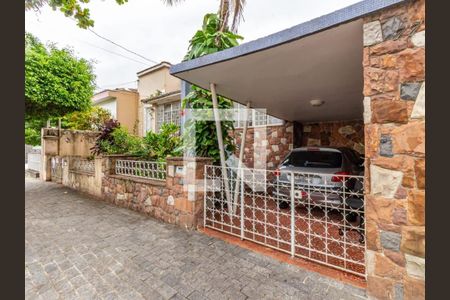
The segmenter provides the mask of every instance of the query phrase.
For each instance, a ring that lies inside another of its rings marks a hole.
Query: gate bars
[[[363,176],[313,173],[286,171],[277,171],[205,165],[204,226],[239,237],[284,252],[360,276],[365,277],[365,256],[364,187]],[[238,193],[230,207],[226,196],[227,189],[229,194]],[[224,180],[223,169],[227,174]]]

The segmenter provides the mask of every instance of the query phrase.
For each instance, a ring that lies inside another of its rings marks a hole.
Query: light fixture
[[[311,101],[310,99],[310,104],[315,107],[321,106],[324,102],[323,100],[319,99],[312,99]]]

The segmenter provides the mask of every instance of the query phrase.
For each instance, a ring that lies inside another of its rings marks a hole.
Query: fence
[[[121,160],[119,159],[115,161],[115,174],[120,175],[142,178],[156,180],[161,180],[161,181],[166,179],[166,163],[164,162],[145,161],[127,160]]]
[[[365,237],[363,176],[355,176],[334,174],[328,175],[315,173],[287,172],[230,168],[226,168],[229,185],[227,189],[223,178],[221,167],[207,165],[205,169],[204,226],[246,239],[284,252],[365,277]]]
[[[68,169],[72,172],[84,173],[93,175],[95,172],[95,164],[94,160],[90,159],[92,160],[81,158],[71,159],[70,168]]]

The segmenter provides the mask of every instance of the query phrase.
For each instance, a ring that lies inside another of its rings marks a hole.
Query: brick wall
[[[348,121],[326,122],[304,124],[302,132],[302,146],[322,146],[345,147],[351,148],[363,154],[364,152],[364,124],[362,120],[360,121]]]
[[[368,293],[370,297],[381,299],[424,299],[425,262],[425,131],[425,4],[423,0],[403,2],[404,3],[364,18],[364,113],[366,148],[366,208]]]
[[[278,165],[293,148],[293,123],[287,122],[283,125],[260,127],[254,127],[248,128],[244,152],[244,157],[243,161],[248,168],[262,168],[273,169],[277,167]],[[241,144],[242,129],[236,129],[235,132],[231,132],[230,135],[235,137],[237,148],[235,153],[236,157],[239,157],[239,148]],[[263,150],[265,150],[266,156],[266,165],[262,166],[264,159],[262,155]]]

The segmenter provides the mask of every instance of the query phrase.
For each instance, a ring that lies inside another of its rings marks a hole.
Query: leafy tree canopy
[[[77,21],[77,25],[81,28],[85,29],[93,26],[94,22],[90,16],[90,12],[88,8],[83,6],[91,1],[89,0],[25,0],[25,10],[39,10],[43,6],[47,4],[54,10],[60,10],[65,16],[70,17],[74,17]],[[127,0],[114,0],[119,4],[123,4],[129,1]]]
[[[72,50],[68,49],[59,49],[54,45],[45,46],[35,37],[26,32],[25,40],[25,121],[38,120],[44,121],[52,117],[62,116],[68,113],[85,110],[90,107],[95,85],[94,83],[95,77],[90,63],[86,60],[75,56]]]

